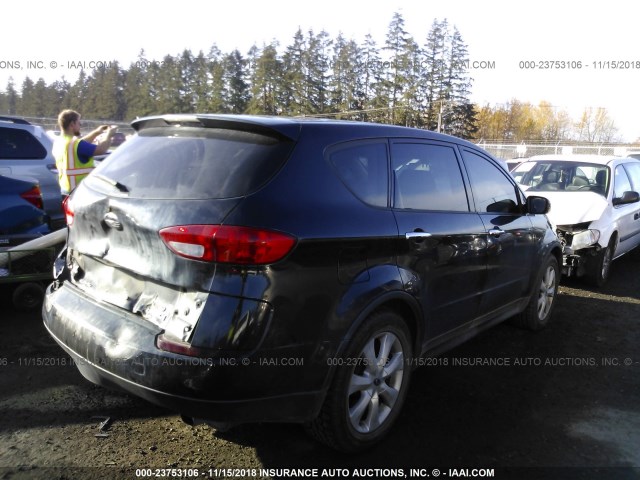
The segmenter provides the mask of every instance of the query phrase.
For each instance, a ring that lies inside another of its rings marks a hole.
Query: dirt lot
[[[532,478],[631,479],[640,477],[640,252],[615,261],[611,281],[604,290],[587,290],[581,282],[563,281],[553,322],[544,331],[534,334],[505,325],[492,329],[416,371],[402,417],[388,440],[370,452],[349,456],[339,454],[310,440],[298,425],[246,425],[221,434],[206,426],[189,427],[176,415],[138,399],[96,387],[84,380],[65,354],[46,334],[38,313],[22,314],[11,310],[6,288],[0,294],[0,479],[34,479],[153,478],[150,474],[173,478],[198,478],[301,478],[305,475],[330,478],[360,475],[366,478],[435,478],[439,472],[443,478],[492,473],[473,469],[492,469],[496,478]],[[109,417],[111,422],[100,437],[98,426],[101,420],[93,417]],[[285,469],[308,469],[302,472]]]

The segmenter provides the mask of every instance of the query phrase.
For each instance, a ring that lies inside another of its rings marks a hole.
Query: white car
[[[557,233],[563,245],[563,273],[569,276],[584,276],[592,285],[603,286],[609,276],[611,261],[640,245],[640,160],[626,157],[586,155],[543,155],[532,157],[515,168],[511,173],[524,191],[548,198],[552,206],[547,217],[555,225]]]

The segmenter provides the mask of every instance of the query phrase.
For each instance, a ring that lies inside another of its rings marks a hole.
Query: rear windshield
[[[226,198],[243,196],[253,192],[268,181],[282,165],[289,155],[293,143],[265,135],[235,130],[207,128],[182,127],[146,128],[121,146],[102,163],[87,180],[92,188],[109,189],[123,193],[132,198],[159,198],[182,199]],[[112,182],[113,186],[106,179]]]

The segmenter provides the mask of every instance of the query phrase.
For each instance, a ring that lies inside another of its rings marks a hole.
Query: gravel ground
[[[553,321],[546,329],[535,334],[501,324],[415,371],[406,406],[396,428],[384,443],[360,455],[341,455],[311,440],[298,425],[264,424],[242,426],[223,433],[206,426],[189,427],[174,413],[129,396],[96,387],[84,380],[65,354],[47,335],[38,312],[22,313],[10,310],[10,291],[5,287],[0,292],[0,479],[195,478],[340,478],[358,476],[368,478],[435,478],[438,471],[443,478],[494,474],[494,478],[523,478],[640,479],[640,251],[615,261],[609,285],[599,290],[587,289],[582,282],[563,280]],[[106,416],[110,423],[99,429]]]

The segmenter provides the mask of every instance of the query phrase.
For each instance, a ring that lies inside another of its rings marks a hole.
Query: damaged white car
[[[549,199],[552,206],[547,216],[555,226],[563,247],[563,273],[569,276],[583,276],[594,286],[602,286],[608,278],[612,261],[640,245],[640,159],[609,156],[581,155],[545,155],[532,157],[515,168],[511,173],[524,190]]]

